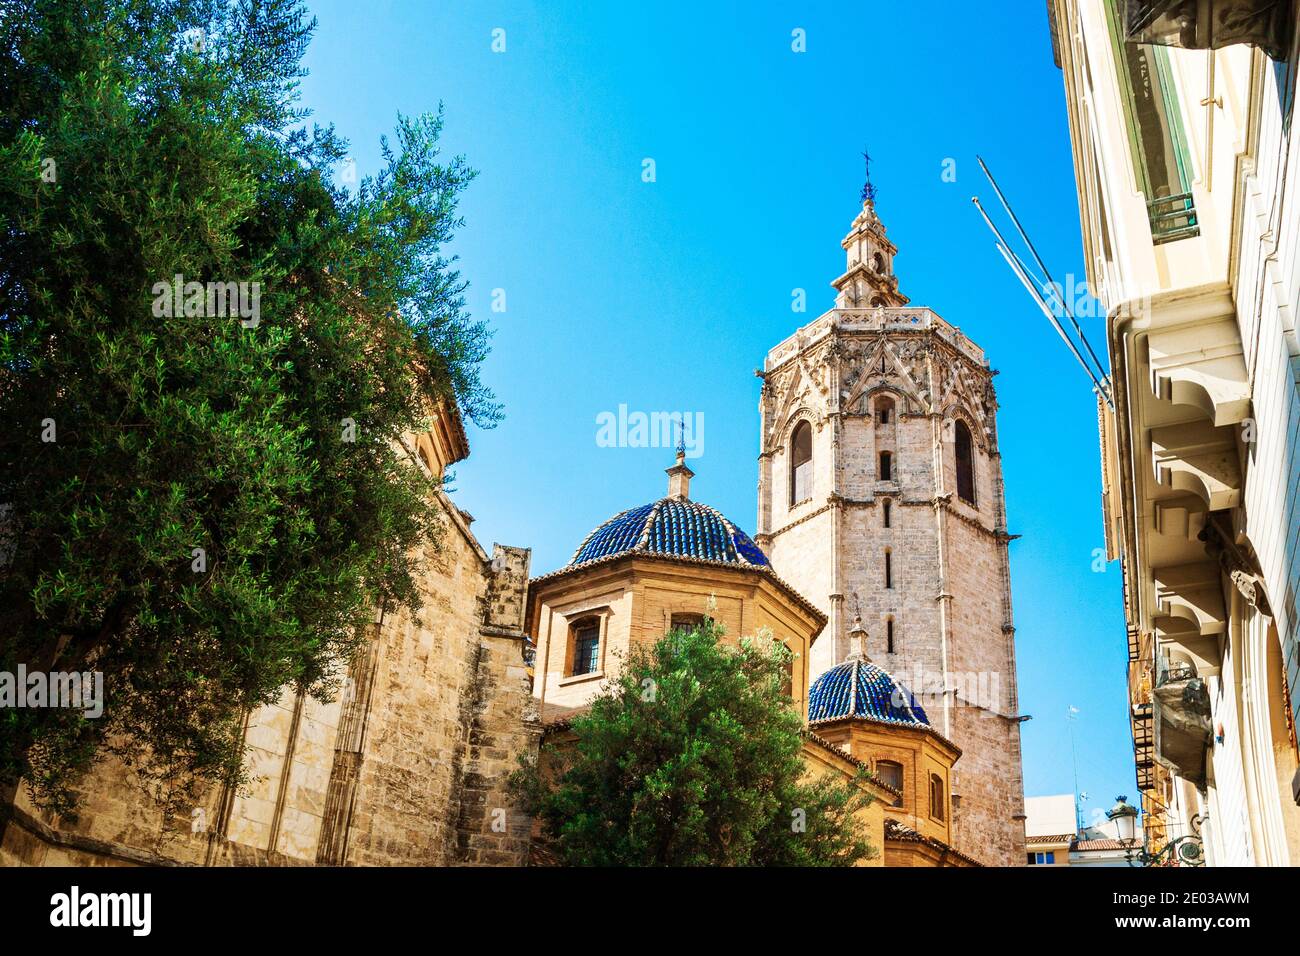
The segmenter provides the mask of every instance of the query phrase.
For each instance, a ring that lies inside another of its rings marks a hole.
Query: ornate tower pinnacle
[[[886,235],[886,230],[875,209],[877,190],[870,177],[870,155],[863,150],[865,180],[861,196],[863,204],[841,244],[846,253],[846,272],[831,283],[837,292],[836,309],[872,309],[880,307],[902,307],[910,300],[898,291],[898,281],[893,271],[893,260],[898,250]]]

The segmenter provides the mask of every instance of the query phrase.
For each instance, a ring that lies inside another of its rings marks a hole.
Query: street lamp
[[[1125,795],[1119,795],[1117,799],[1117,804],[1105,814],[1109,820],[1115,823],[1119,841],[1127,846],[1132,844],[1135,840],[1136,822],[1138,815],[1138,810],[1127,803]]]
[[[1167,842],[1156,852],[1151,852],[1147,845],[1147,832],[1144,827],[1142,845],[1138,844],[1135,832],[1138,810],[1127,803],[1126,796],[1121,795],[1112,809],[1106,813],[1107,818],[1115,823],[1119,840],[1124,846],[1126,859],[1130,866],[1184,866],[1199,867],[1205,865],[1204,852],[1200,832],[1202,820],[1200,815],[1193,816],[1190,822],[1191,832]]]

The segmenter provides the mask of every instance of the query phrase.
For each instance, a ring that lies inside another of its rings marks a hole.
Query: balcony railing
[[[1147,204],[1148,214],[1153,243],[1158,244],[1174,241],[1199,235],[1199,226],[1192,193],[1184,193],[1176,195],[1152,199]]]
[[[1189,662],[1170,661],[1168,658],[1162,657],[1157,660],[1157,676],[1155,686],[1161,687],[1169,683],[1191,680],[1198,676],[1195,666]]]

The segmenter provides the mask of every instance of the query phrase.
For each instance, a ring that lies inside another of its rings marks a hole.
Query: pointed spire
[[[864,182],[861,194],[862,204],[841,244],[846,254],[846,272],[831,283],[837,292],[836,309],[858,309],[895,308],[905,306],[910,300],[899,292],[897,278],[893,271],[893,262],[897,249],[887,237],[886,229],[875,208],[877,189],[871,178],[869,151],[863,150]]]

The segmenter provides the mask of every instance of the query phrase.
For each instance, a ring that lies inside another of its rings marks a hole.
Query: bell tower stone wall
[[[869,197],[844,242],[849,268],[836,282],[837,305],[769,352],[762,374],[758,544],[766,550],[776,571],[831,619],[810,655],[812,678],[849,656],[848,627],[858,613],[868,631],[867,654],[914,693],[936,729],[964,751],[953,770],[955,848],[988,865],[1024,865],[1023,800],[1008,544],[992,370],[981,349],[931,310],[907,305],[892,271],[894,253]],[[795,436],[805,427],[811,432],[811,474],[795,474],[807,452],[795,452]]]

